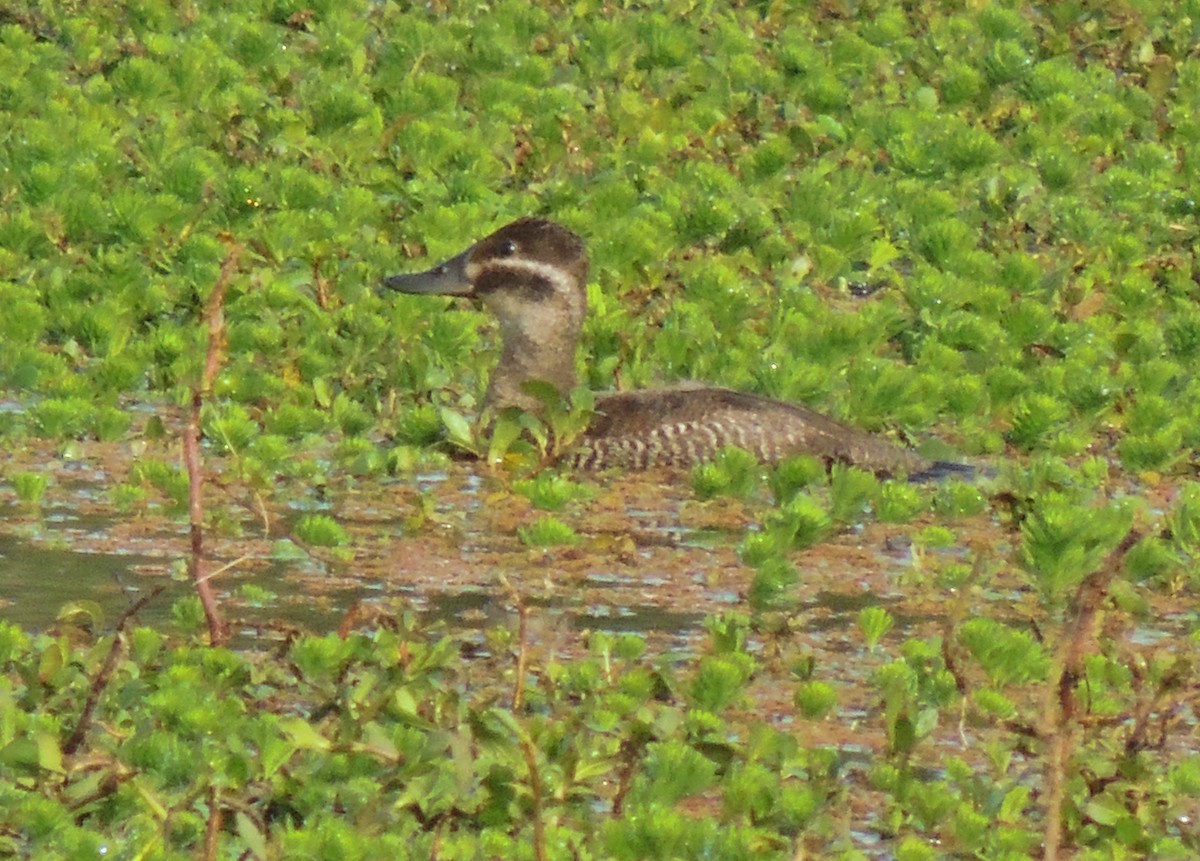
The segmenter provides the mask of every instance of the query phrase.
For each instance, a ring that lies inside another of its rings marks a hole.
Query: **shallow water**
[[[0,617],[29,629],[43,629],[53,624],[62,605],[84,599],[98,602],[110,620],[134,603],[154,580],[139,571],[141,567],[155,564],[156,560],[130,553],[80,553],[61,543],[0,534]],[[167,602],[152,603],[142,616],[144,622],[151,625],[165,622],[169,619]],[[180,585],[179,597],[189,592]]]
[[[659,655],[692,655],[706,649],[706,621],[712,614],[751,613],[746,598],[755,573],[739,561],[736,547],[767,511],[766,502],[695,501],[686,476],[616,476],[594,481],[594,498],[554,514],[580,535],[575,546],[536,548],[522,544],[517,530],[545,515],[476,465],[453,464],[446,472],[368,482],[349,477],[314,488],[282,484],[261,504],[235,483],[212,481],[206,492],[206,548],[224,616],[238,645],[252,645],[298,628],[321,634],[368,623],[373,616],[410,612],[440,624],[486,653],[493,628],[517,629],[519,604],[527,609],[529,647],[540,657],[580,654],[590,631],[639,634]],[[750,690],[755,713],[781,727],[796,727],[808,745],[834,746],[845,758],[845,776],[863,788],[855,821],[870,821],[873,802],[866,771],[888,742],[872,674],[900,656],[897,646],[909,637],[936,642],[955,621],[981,614],[1024,627],[1044,613],[1023,574],[1011,566],[1013,534],[989,514],[954,524],[959,544],[945,551],[912,548],[921,523],[894,525],[866,522],[790,557],[799,574],[791,609],[754,633],[751,647],[762,666]],[[0,617],[34,629],[50,628],[64,605],[83,600],[99,603],[109,628],[147,591],[165,586],[136,616],[137,623],[169,629],[174,602],[194,595],[185,574],[190,535],[183,516],[155,494],[131,511],[120,512],[109,502],[109,487],[129,480],[131,464],[146,453],[115,444],[76,446],[67,459],[47,445],[31,444],[5,461],[6,476],[23,470],[47,473],[51,482],[39,507],[17,503],[14,489],[0,480]],[[1200,624],[1198,608],[1173,606],[1168,596],[1151,595],[1158,603],[1120,633],[1131,646],[1168,649]],[[837,690],[836,719],[813,721],[799,718],[792,699],[799,665]],[[351,536],[341,551],[298,547],[290,524],[316,511],[334,517]],[[977,760],[990,729],[939,725],[928,749]],[[979,578],[961,590],[937,586],[939,565],[964,561],[967,546],[987,562]],[[859,613],[870,607],[885,608],[895,624],[876,648],[869,648],[858,626]],[[855,832],[855,842],[874,857],[885,843],[868,831]],[[164,448],[151,454],[172,463],[176,453]]]
[[[515,512],[487,504],[485,480],[470,470],[381,484],[371,496],[358,491],[338,500],[283,499],[279,522],[319,510],[339,518],[354,535],[358,551],[348,560],[318,549],[277,559],[272,549],[278,536],[226,538],[209,531],[210,571],[230,563],[214,580],[232,629],[244,633],[270,623],[321,632],[336,630],[351,609],[381,612],[409,610],[463,633],[512,624],[518,599],[552,624],[576,632],[598,630],[656,635],[668,646],[678,647],[700,636],[706,612],[738,605],[738,589],[712,589],[705,607],[675,606],[673,554],[709,557],[720,533],[694,531],[679,524],[668,511],[636,511],[628,535],[612,523],[600,522],[590,548],[526,548],[515,538],[513,523],[497,524],[494,517],[528,519],[542,516],[517,499]],[[137,613],[137,622],[158,627],[172,622],[171,604],[194,593],[184,573],[189,544],[187,525],[157,505],[136,513],[119,514],[105,500],[112,473],[101,465],[69,460],[57,465],[57,474],[41,506],[18,505],[11,489],[0,484],[0,617],[33,630],[51,627],[64,606],[83,600],[95,602],[103,611],[102,624],[112,624],[149,590],[166,587]],[[414,532],[404,521],[415,512],[414,497],[439,494],[431,516]],[[698,557],[688,578],[700,590],[705,586]],[[725,550],[723,564],[733,564],[731,551]]]

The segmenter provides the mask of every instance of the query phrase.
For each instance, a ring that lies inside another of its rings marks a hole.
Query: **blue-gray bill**
[[[382,286],[386,289],[408,294],[470,296],[475,290],[468,274],[468,265],[473,247],[441,264],[425,271],[391,276],[385,279]]]

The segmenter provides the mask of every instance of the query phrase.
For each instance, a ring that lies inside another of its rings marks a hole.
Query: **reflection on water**
[[[173,603],[194,593],[186,580],[170,575],[175,562],[166,558],[130,553],[82,552],[69,547],[69,532],[81,533],[79,521],[69,517],[46,518],[41,527],[70,528],[39,533],[36,538],[0,533],[0,618],[30,630],[44,630],[53,625],[62,606],[85,599],[97,603],[104,612],[104,624],[110,625],[149,590],[167,582],[167,588],[137,612],[137,623],[159,628],[171,624]],[[305,578],[296,576],[308,563],[294,561],[259,564],[254,571],[228,571],[217,580],[227,619],[242,637],[253,637],[258,626],[296,626],[318,633],[336,630],[350,608],[360,605],[374,606],[383,612],[413,609],[429,621],[442,623],[463,634],[514,624],[515,612],[503,589],[465,588],[436,591],[416,585],[349,580],[323,581],[319,589],[298,588]],[[542,616],[562,618],[572,629],[664,634],[681,644],[701,634],[704,613],[672,611],[652,604],[571,606],[571,601],[531,599],[528,603]],[[244,585],[254,586],[253,596],[241,592]],[[100,527],[89,523],[89,532]]]
[[[78,553],[62,547],[44,545],[13,536],[0,534],[0,617],[29,629],[44,629],[54,622],[61,607],[70,602],[82,600],[96,601],[104,610],[108,621],[114,619],[140,598],[144,590],[152,587],[163,578],[138,572],[152,567],[162,571],[163,560],[122,553]],[[174,584],[139,614],[145,624],[153,625],[168,621],[170,602],[188,593],[183,584]]]
[[[650,483],[615,491],[593,509],[582,530],[586,546],[575,549],[526,547],[517,539],[517,527],[540,514],[511,493],[498,494],[495,480],[463,468],[330,493],[280,492],[268,536],[253,507],[217,506],[218,524],[206,538],[224,617],[240,640],[283,628],[299,628],[317,633],[336,631],[347,620],[410,611],[472,638],[490,628],[515,626],[514,602],[523,601],[541,631],[555,630],[554,636],[592,630],[646,634],[668,648],[686,647],[704,636],[703,621],[708,614],[740,608],[749,575],[730,548],[740,530],[686,526],[680,520],[680,491]],[[106,493],[120,467],[63,458],[54,470],[50,491],[39,510],[18,505],[0,482],[0,617],[36,631],[52,625],[63,605],[86,599],[100,605],[110,626],[151,589],[167,586],[138,612],[137,624],[170,628],[175,603],[195,594],[184,573],[189,529],[169,503],[154,502],[131,513],[116,512]],[[292,544],[289,558],[275,557],[289,520],[311,511],[332,514],[352,532],[353,555],[341,556]]]

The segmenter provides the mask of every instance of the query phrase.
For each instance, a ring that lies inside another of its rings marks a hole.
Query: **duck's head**
[[[577,294],[584,294],[588,270],[588,258],[584,244],[578,235],[555,222],[537,218],[522,218],[499,229],[456,256],[433,268],[420,272],[389,277],[383,283],[385,288],[408,294],[430,294],[473,297],[479,300],[502,319],[511,315],[505,311],[551,300],[573,300]]]
[[[440,265],[421,272],[392,276],[383,281],[384,288],[408,294],[434,294],[475,298],[499,319],[503,349],[485,403],[497,407],[515,405],[530,410],[538,405],[522,388],[527,380],[546,380],[566,395],[575,385],[575,352],[586,311],[587,252],[583,242],[577,234],[552,221],[536,218],[523,218],[506,225]]]

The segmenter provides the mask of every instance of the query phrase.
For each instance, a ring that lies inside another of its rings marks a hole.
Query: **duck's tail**
[[[943,481],[951,478],[966,482],[988,474],[987,470],[969,464],[947,461],[934,461],[924,468],[910,475],[908,479],[911,482],[921,483],[935,481]]]

